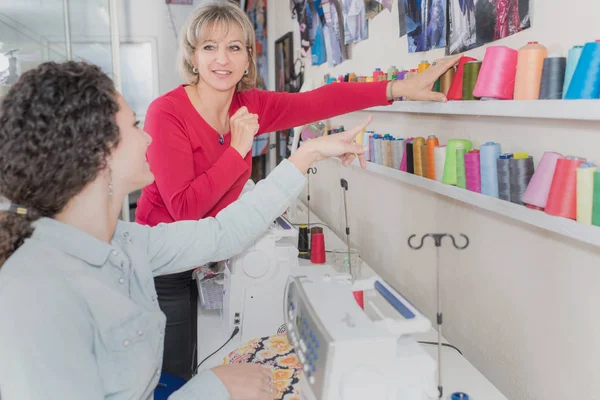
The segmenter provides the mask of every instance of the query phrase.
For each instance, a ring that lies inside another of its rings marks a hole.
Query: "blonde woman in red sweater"
[[[434,66],[409,81],[333,84],[305,93],[281,93],[256,89],[255,36],[252,25],[245,13],[237,5],[222,1],[203,3],[189,18],[181,30],[179,48],[178,67],[185,83],[153,101],[148,110],[144,129],[153,138],[153,145],[149,148],[147,156],[156,180],[144,189],[137,205],[136,222],[150,226],[182,220],[194,220],[214,216],[238,198],[251,173],[252,159],[251,150],[254,137],[259,134],[282,130],[374,106],[388,105],[396,98],[405,97],[415,100],[445,101],[443,94],[431,91],[434,81],[458,61],[459,56],[441,60]],[[155,278],[160,307],[167,316],[163,369],[167,372],[186,378],[190,378],[196,334],[196,287],[190,272]]]

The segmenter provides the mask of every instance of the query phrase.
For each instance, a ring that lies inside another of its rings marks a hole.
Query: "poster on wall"
[[[406,28],[408,39],[408,47],[409,53],[421,52],[444,47],[446,46],[446,22],[447,0],[404,0]]]
[[[377,0],[378,2],[382,4],[383,7],[387,9],[387,10],[391,12],[392,8],[392,0]]]
[[[365,3],[364,0],[341,0],[344,23],[344,42],[346,45],[360,42],[368,39],[368,28],[367,24]]]
[[[384,8],[382,4],[377,0],[364,0],[365,4],[366,15],[366,19],[369,20],[373,18],[381,12]]]
[[[341,63],[348,58],[347,48],[344,43],[344,27],[343,16],[341,12],[341,7],[340,0],[322,0],[322,6],[326,22],[324,38],[326,42],[326,48],[329,66],[333,67]]]
[[[406,17],[405,4],[405,0],[398,0],[398,4],[399,24],[399,37],[403,37],[407,34],[406,27]]]
[[[312,20],[309,20],[311,12],[309,2],[306,0],[291,0],[290,4],[292,8],[292,18],[297,20],[299,28],[301,43],[301,57],[309,57],[311,44],[310,39]]]
[[[512,35],[530,27],[529,0],[449,0],[449,41],[447,49],[448,54],[460,53]]]
[[[268,75],[268,63],[267,54],[268,50],[267,33],[267,0],[245,0],[245,11],[253,25],[256,33],[256,41],[255,45],[256,53],[257,77],[256,88],[265,90],[267,89]]]
[[[290,85],[294,73],[293,66],[293,32],[289,32],[284,35],[275,41],[275,91],[282,92],[292,92]]]
[[[310,3],[311,9],[312,19],[310,39],[311,41],[311,65],[321,65],[327,61],[327,47],[325,35],[326,23],[323,9],[321,4],[321,0],[314,0]]]

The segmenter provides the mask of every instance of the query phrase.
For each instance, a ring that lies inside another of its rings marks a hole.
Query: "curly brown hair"
[[[39,217],[53,217],[63,209],[70,199],[76,195],[106,167],[107,157],[119,141],[119,131],[116,121],[118,106],[115,87],[111,79],[95,65],[69,61],[64,63],[48,62],[24,73],[11,88],[0,107],[0,193],[10,201],[27,209],[26,215],[10,212],[0,212],[0,267],[33,231],[32,222]]]

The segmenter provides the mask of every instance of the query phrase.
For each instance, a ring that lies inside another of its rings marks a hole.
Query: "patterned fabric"
[[[289,343],[286,335],[276,335],[269,337],[265,337],[253,340],[229,354],[224,360],[224,364],[253,363],[259,364],[271,367],[274,373],[273,379],[274,383],[274,400],[301,400],[299,384],[301,370],[302,366],[297,357],[294,351],[293,346]]]

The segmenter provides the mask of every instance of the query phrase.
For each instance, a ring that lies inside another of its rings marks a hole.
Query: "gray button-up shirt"
[[[48,400],[143,399],[151,399],[161,371],[165,318],[158,305],[153,276],[189,270],[211,261],[224,260],[242,251],[262,234],[276,217],[282,214],[304,186],[305,178],[289,161],[284,160],[266,179],[258,183],[256,188],[225,209],[214,218],[160,225],[152,228],[132,223],[119,222],[111,244],[103,242],[69,225],[45,218],[36,222],[34,234],[11,256],[0,270],[0,399],[5,400],[44,399]],[[196,375],[170,399],[230,399],[227,391],[219,379],[209,370]]]

